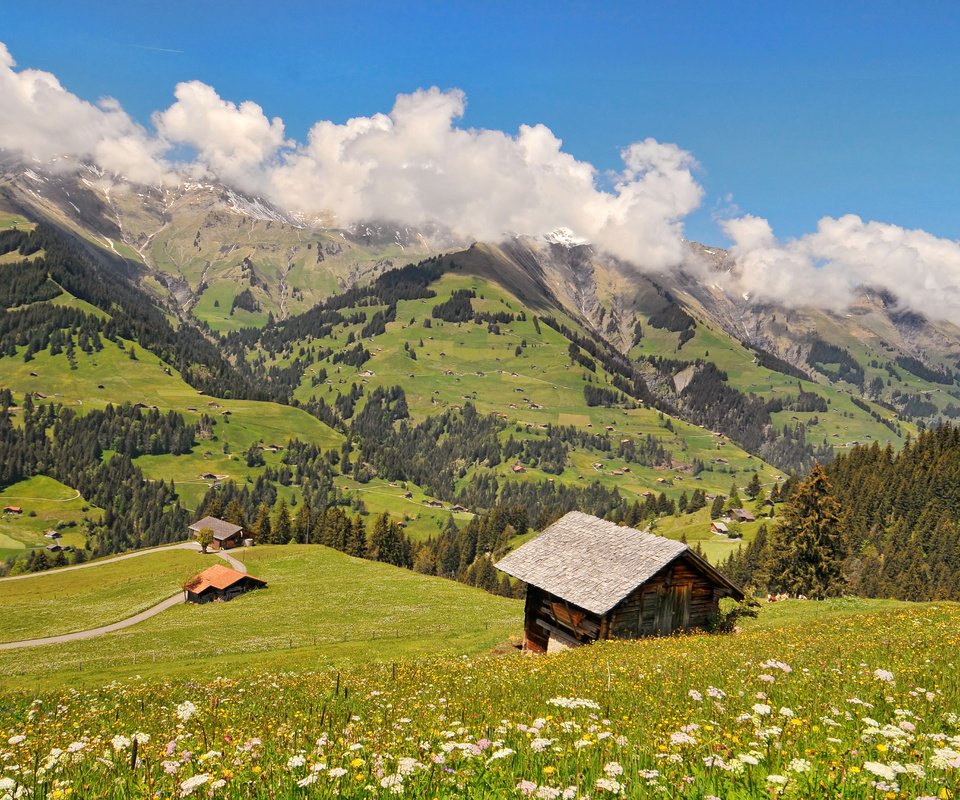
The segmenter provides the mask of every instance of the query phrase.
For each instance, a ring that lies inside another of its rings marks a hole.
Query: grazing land
[[[230,551],[244,561],[250,573],[269,582],[267,589],[248,593],[227,603],[177,606],[141,624],[96,639],[0,652],[0,687],[104,681],[120,675],[192,675],[223,670],[228,663],[242,670],[261,669],[266,663],[304,667],[437,653],[478,654],[521,632],[522,604],[444,579],[422,576],[410,571],[347,556],[324,547],[288,545]],[[214,557],[175,551],[63,574],[51,573],[36,580],[64,580],[97,608],[88,615],[102,621],[127,617],[120,591],[130,573],[142,567],[141,560],[159,558],[167,581],[133,590],[131,614],[177,591],[186,576],[213,562]],[[7,640],[32,638],[52,631],[57,622],[42,616],[34,608]],[[91,579],[116,566],[115,577],[102,594],[88,588]],[[75,605],[70,596],[53,607],[65,614]],[[9,583],[29,584],[34,578]]]
[[[187,579],[213,563],[215,556],[202,556],[197,552],[170,548],[165,552],[154,552],[112,563],[98,564],[94,561],[80,569],[56,570],[0,582],[0,607],[17,609],[17,613],[4,615],[0,620],[0,641],[7,642],[38,638],[94,628],[130,617],[175,594]]]
[[[25,550],[50,545],[54,541],[44,535],[47,531],[56,530],[62,535],[56,542],[62,546],[83,547],[85,538],[82,525],[88,520],[100,521],[101,513],[99,509],[93,508],[73,489],[47,476],[35,476],[6,487],[0,494],[0,507],[19,506],[24,510],[19,514],[0,514],[0,558],[22,554]]]

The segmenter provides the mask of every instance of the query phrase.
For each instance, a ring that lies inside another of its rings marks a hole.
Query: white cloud
[[[167,141],[195,148],[197,162],[220,180],[255,191],[264,189],[264,172],[285,143],[283,122],[278,118],[268,120],[260,106],[250,101],[237,104],[221,99],[214,89],[198,81],[179,83],[175,89],[176,102],[164,111],[154,114],[153,121],[160,136]]]
[[[806,305],[841,310],[849,304],[858,286],[882,287],[892,292],[903,306],[936,318],[960,322],[960,242],[936,237],[922,230],[908,230],[895,225],[864,220],[853,214],[837,218],[823,217],[814,232],[782,243],[777,240],[766,220],[751,215],[727,221],[723,227],[734,243],[731,251],[736,261],[736,270],[731,278],[739,289],[750,293],[755,299],[776,301],[794,307]]]
[[[620,257],[647,268],[665,269],[683,261],[682,218],[698,205],[703,192],[693,177],[694,158],[678,147],[649,139],[632,145],[623,152],[624,170],[615,177],[613,192],[598,189],[596,169],[563,151],[561,142],[545,125],[521,126],[515,137],[497,130],[465,130],[455,125],[466,107],[463,93],[433,88],[398,97],[391,113],[352,119],[341,125],[321,120],[310,131],[307,143],[285,156],[283,163],[271,171],[271,194],[278,201],[301,210],[332,210],[344,224],[366,218],[392,219],[415,225],[437,222],[466,237],[497,240],[512,233],[538,234],[564,227]]]
[[[156,183],[164,179],[166,170],[159,157],[163,147],[125,113],[115,100],[106,99],[95,105],[81,99],[64,89],[55,76],[48,72],[28,69],[15,71],[15,62],[4,44],[0,42],[0,106],[3,110],[3,120],[0,126],[0,148],[22,154],[25,158],[46,161],[60,157],[95,159],[104,169],[123,174],[137,182]]]

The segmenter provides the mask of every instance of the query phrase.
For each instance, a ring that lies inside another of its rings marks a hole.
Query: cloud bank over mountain
[[[415,226],[439,224],[462,237],[496,241],[515,233],[537,235],[564,227],[605,251],[648,271],[693,266],[683,240],[683,221],[700,203],[704,193],[695,176],[698,166],[694,156],[676,145],[648,138],[623,148],[621,170],[607,175],[563,150],[561,140],[545,125],[521,125],[516,133],[458,127],[467,103],[462,91],[432,88],[398,96],[391,111],[341,122],[317,120],[302,143],[287,138],[281,118],[269,119],[254,101],[232,102],[198,80],[177,84],[172,105],[152,115],[152,130],[134,121],[113,98],[91,103],[67,91],[52,73],[18,68],[6,47],[0,42],[0,107],[4,111],[0,148],[52,166],[92,160],[105,170],[144,184],[176,183],[184,173],[196,179],[210,178],[265,197],[289,211],[331,214],[342,225],[378,218]],[[820,220],[816,231],[791,241],[779,242],[765,219],[748,215],[724,222],[737,268],[721,278],[729,290],[792,306],[809,305],[842,310],[861,284],[892,290],[906,307],[960,323],[960,243],[850,215]]]
[[[902,306],[934,317],[960,323],[960,243],[934,236],[922,230],[908,230],[895,225],[863,220],[850,213],[839,218],[824,217],[819,222],[816,231],[783,243],[777,240],[767,220],[749,215],[727,221],[723,228],[733,242],[731,251],[737,267],[730,279],[732,286],[758,300],[773,301],[791,306],[811,306],[841,311],[849,305],[857,288],[863,286],[888,289]]]

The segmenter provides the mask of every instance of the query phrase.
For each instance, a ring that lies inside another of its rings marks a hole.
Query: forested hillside
[[[960,600],[960,426],[946,425],[922,433],[898,452],[889,447],[859,446],[840,456],[797,488],[779,524],[759,535],[724,566],[736,579],[773,591],[797,592],[816,584],[821,594],[851,594],[912,600]]]

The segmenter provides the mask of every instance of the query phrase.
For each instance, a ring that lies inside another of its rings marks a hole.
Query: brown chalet
[[[186,583],[183,587],[186,601],[201,604],[214,601],[228,601],[247,591],[266,587],[266,582],[262,580],[222,565],[217,564],[210,567]]]
[[[720,597],[743,598],[743,592],[685,544],[577,512],[570,512],[537,536],[497,563],[497,568],[528,584],[526,596],[524,650],[539,652],[559,650],[602,639],[666,635],[680,629],[704,628],[718,610]]]
[[[214,550],[223,550],[232,549],[243,545],[244,539],[249,537],[249,533],[245,536],[242,527],[208,515],[188,527],[197,535],[204,528],[210,529],[213,533],[213,539],[209,547]]]

